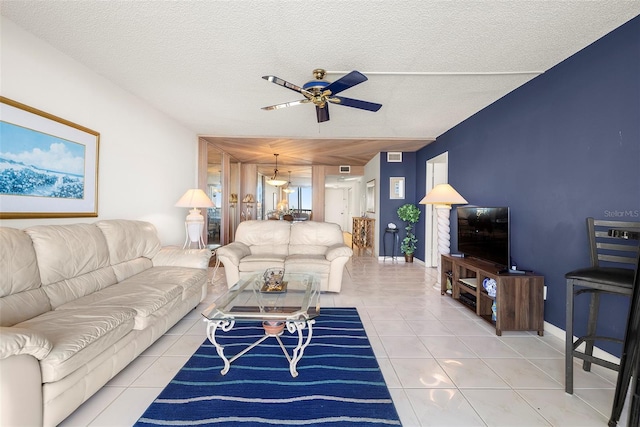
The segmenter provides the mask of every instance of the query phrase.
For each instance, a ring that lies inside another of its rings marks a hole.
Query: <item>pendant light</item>
[[[275,165],[274,173],[273,177],[272,177],[265,182],[268,184],[277,187],[284,185],[284,184],[288,182],[286,180],[278,179],[277,173],[278,175],[277,162],[279,154],[274,154],[275,158],[276,158]]]
[[[287,183],[287,185],[283,190],[285,193],[290,194],[294,192],[295,191],[292,187],[291,189],[291,171],[288,171],[289,175],[289,179]]]

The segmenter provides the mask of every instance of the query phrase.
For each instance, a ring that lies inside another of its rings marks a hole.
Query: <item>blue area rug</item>
[[[341,426],[384,426],[401,424],[356,308],[331,308],[323,308],[313,327],[313,337],[297,367],[299,374],[295,379],[290,375],[288,363],[275,339],[271,337],[232,363],[230,371],[224,376],[220,374],[223,364],[212,344],[206,340],[137,422],[137,426],[163,425],[236,426],[270,425]],[[261,323],[237,323],[232,331],[215,336],[225,348],[225,354],[230,357],[254,342],[264,334]],[[285,331],[281,338],[290,352],[298,337]]]

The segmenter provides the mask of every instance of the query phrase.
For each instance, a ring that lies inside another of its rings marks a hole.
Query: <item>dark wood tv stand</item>
[[[497,335],[501,336],[503,331],[537,331],[539,336],[543,336],[544,330],[544,277],[530,272],[523,274],[499,274],[498,269],[493,265],[474,258],[461,258],[448,255],[442,255],[441,262],[441,295],[449,295],[474,311],[480,317],[495,325]],[[496,321],[492,320],[492,307],[494,299],[488,295],[482,284],[484,278],[493,278],[496,282],[497,290],[495,299],[496,305]],[[477,286],[473,288],[474,281]]]

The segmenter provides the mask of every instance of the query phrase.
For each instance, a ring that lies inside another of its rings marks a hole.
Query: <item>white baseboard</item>
[[[402,255],[396,256],[395,260],[390,257],[392,256],[383,257],[385,256],[378,256],[378,261],[387,261],[401,263],[406,263],[404,256],[404,255],[400,254]],[[414,257],[413,263],[416,264],[423,265],[421,266],[426,266],[424,261],[421,260]]]

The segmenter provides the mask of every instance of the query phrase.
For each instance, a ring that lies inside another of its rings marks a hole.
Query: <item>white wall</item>
[[[182,244],[184,239],[184,220],[188,210],[173,206],[186,189],[197,186],[197,135],[178,123],[51,46],[2,17],[0,32],[0,88],[3,96],[70,121],[100,133],[98,195],[98,218],[32,219],[2,220],[2,226],[21,228],[38,224],[65,224],[119,218],[146,220],[157,226],[163,244]]]

